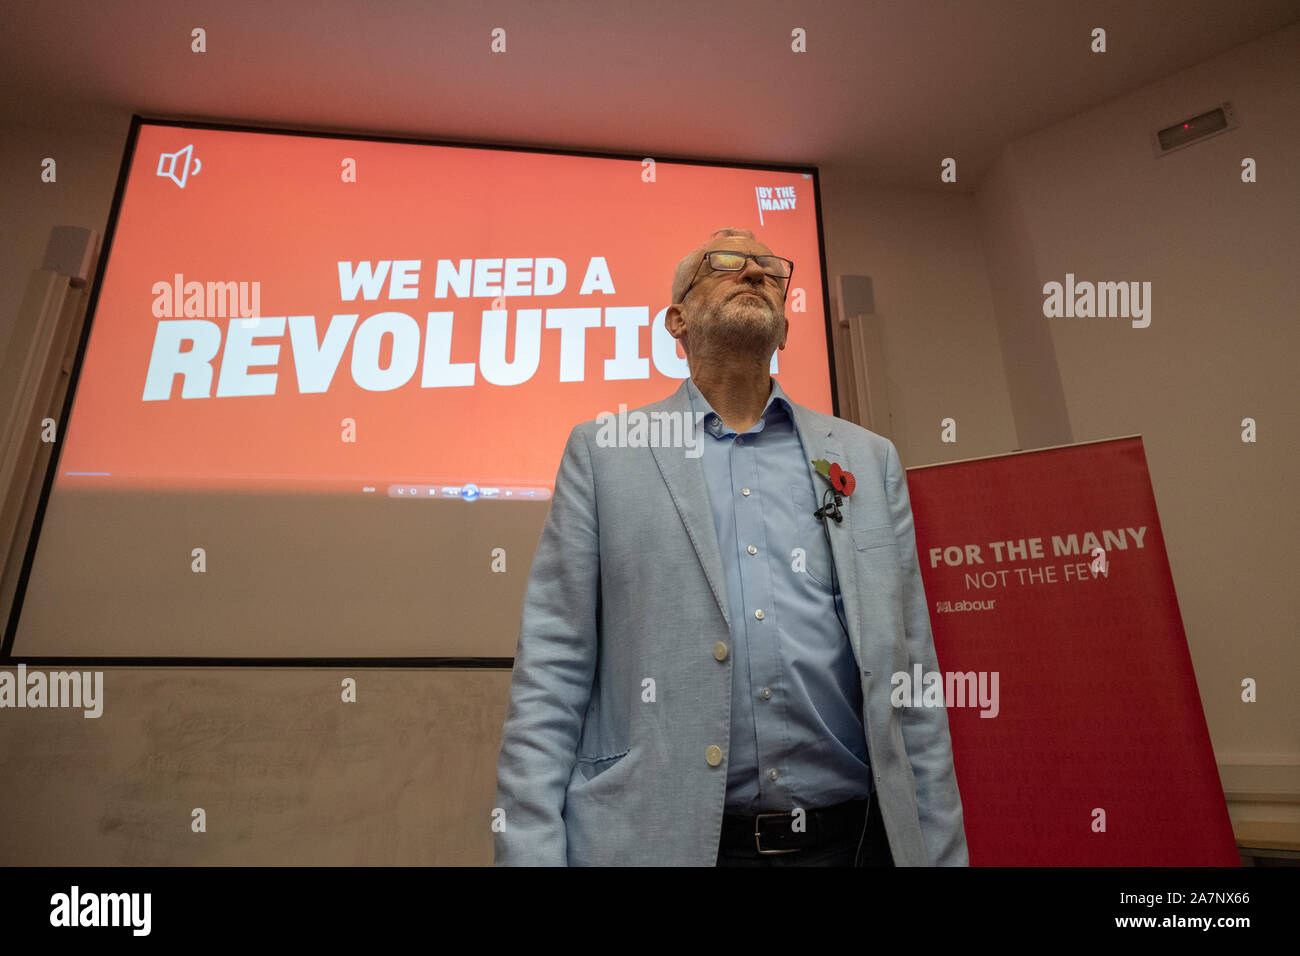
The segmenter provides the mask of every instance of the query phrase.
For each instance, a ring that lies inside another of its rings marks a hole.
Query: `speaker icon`
[[[174,153],[161,153],[159,159],[157,175],[169,178],[181,188],[185,188],[188,175],[196,175],[201,169],[201,162],[197,157],[193,157],[193,170],[190,169],[191,160],[194,146],[191,144]],[[178,160],[180,172],[177,176]]]

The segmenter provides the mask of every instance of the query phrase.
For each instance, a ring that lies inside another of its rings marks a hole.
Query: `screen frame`
[[[133,113],[83,323],[58,420],[58,436],[66,433],[114,239],[129,174],[133,164],[141,128],[146,125],[230,132],[248,132],[397,144],[418,145],[642,162],[646,157],[636,154],[583,150],[561,147],[437,139],[307,127],[289,127],[158,116]],[[49,457],[0,648],[0,665],[59,665],[173,667],[229,666],[250,667],[389,667],[510,669],[515,659],[507,657],[289,657],[267,658],[170,656],[126,657],[74,657],[13,655],[13,646],[46,510],[59,465],[63,442],[56,441]],[[834,338],[818,166],[754,163],[677,155],[652,157],[655,164],[707,166],[810,175],[812,183],[833,416],[840,417]]]

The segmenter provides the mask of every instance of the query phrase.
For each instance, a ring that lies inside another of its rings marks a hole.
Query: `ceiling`
[[[938,159],[960,156],[960,189],[972,190],[1006,143],[1300,19],[1300,0],[904,0],[800,0],[656,0],[647,4],[596,0],[474,2],[297,0],[213,2],[117,2],[68,0],[5,5],[0,42],[0,124],[126,129],[129,114],[504,144],[550,146],[651,156],[819,165],[853,181],[938,189]],[[1107,30],[1108,53],[1090,53],[1090,32],[1097,25]],[[207,53],[190,53],[190,30],[206,29]],[[489,51],[494,27],[505,28],[506,53]],[[791,52],[791,30],[806,30],[806,53]]]

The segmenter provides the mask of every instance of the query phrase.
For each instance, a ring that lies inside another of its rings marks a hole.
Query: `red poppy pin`
[[[811,460],[814,467],[818,473],[828,478],[832,488],[838,493],[846,497],[851,495],[855,487],[856,482],[852,473],[844,469],[837,463],[833,463],[823,459]]]

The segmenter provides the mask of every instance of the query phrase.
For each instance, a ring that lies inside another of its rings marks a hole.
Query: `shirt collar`
[[[729,434],[720,417],[712,407],[692,379],[688,378],[686,384],[693,413],[704,413],[704,427],[715,435]],[[760,417],[765,424],[774,416],[783,412],[793,420],[792,404],[778,381],[769,376],[771,391]],[[711,424],[716,418],[717,428],[710,428]]]

